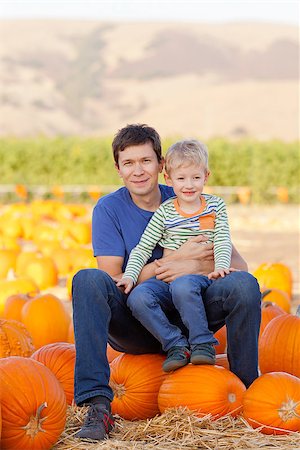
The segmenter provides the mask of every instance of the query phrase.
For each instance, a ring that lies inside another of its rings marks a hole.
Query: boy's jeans
[[[108,341],[116,350],[134,354],[162,352],[161,344],[133,316],[126,304],[127,297],[116,287],[115,283],[107,273],[97,269],[85,269],[78,272],[73,279],[73,314],[76,349],[75,382],[75,400],[78,405],[97,395],[102,395],[112,400],[113,394],[109,384],[110,371],[106,355],[106,346]],[[226,323],[227,329],[227,349],[230,368],[248,387],[258,375],[258,338],[261,314],[260,304],[261,298],[258,284],[255,278],[247,272],[234,272],[213,282],[206,290],[203,297],[209,328],[214,333]],[[155,280],[152,287],[154,295],[169,299],[170,295],[168,284]],[[183,334],[187,331],[180,318],[178,313],[175,309],[168,312],[168,319],[183,330]],[[142,289],[143,283],[134,289]],[[144,283],[153,283],[151,279]]]
[[[162,350],[166,352],[173,346],[188,347],[192,345],[206,343],[219,344],[208,327],[206,313],[203,301],[203,294],[208,287],[212,282],[207,277],[200,275],[187,275],[178,278],[169,284],[167,284],[155,278],[150,279],[138,286],[131,292],[127,300],[127,304],[135,318],[139,320],[142,324],[162,345]],[[180,317],[188,332],[183,333],[182,325],[177,326],[168,319],[168,314],[171,314],[174,309],[178,311]],[[157,295],[160,290],[163,292],[159,295]]]

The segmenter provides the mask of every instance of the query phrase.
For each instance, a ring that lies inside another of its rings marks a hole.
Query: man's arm
[[[231,263],[231,267],[233,267],[236,269],[248,272],[248,266],[246,262],[243,258],[239,253],[233,244],[232,245],[232,250]]]
[[[111,277],[120,278],[122,277],[122,273],[123,257],[115,256],[97,256],[96,258],[97,260],[98,268],[108,273]]]

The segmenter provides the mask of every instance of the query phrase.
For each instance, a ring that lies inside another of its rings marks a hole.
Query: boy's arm
[[[228,220],[225,202],[220,198],[218,198],[218,203],[216,211],[215,225],[214,242],[214,252],[215,270],[221,269],[225,269],[229,268],[231,263],[232,247]]]
[[[163,206],[160,206],[153,215],[147,226],[144,231],[138,244],[132,250],[129,257],[126,267],[125,271],[124,276],[132,279],[136,283],[143,268],[151,256],[152,252],[156,245],[161,239],[163,235],[164,231],[164,210]]]

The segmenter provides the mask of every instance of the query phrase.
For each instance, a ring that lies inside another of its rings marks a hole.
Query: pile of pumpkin
[[[65,205],[57,201],[36,201],[29,205],[12,205],[3,211],[5,219],[0,226],[0,410],[1,449],[51,449],[65,428],[67,406],[72,404],[75,356],[74,336],[69,304],[50,292],[62,280],[67,284],[69,296],[73,273],[84,267],[95,267],[90,242],[89,210],[83,205]],[[164,412],[169,407],[185,406],[202,416],[209,414],[215,419],[228,414],[234,417],[241,413],[251,426],[266,434],[282,434],[300,431],[300,317],[291,313],[292,276],[289,268],[279,263],[261,264],[254,273],[260,284],[262,293],[262,321],[259,339],[259,362],[261,375],[247,390],[241,381],[230,371],[226,353],[226,326],[217,332],[216,336],[220,343],[217,348],[217,366],[197,366],[189,365],[169,374],[162,372],[163,355],[127,355],[116,352],[108,346],[107,355],[111,370],[110,384],[114,392],[113,413],[129,420],[147,419]]]

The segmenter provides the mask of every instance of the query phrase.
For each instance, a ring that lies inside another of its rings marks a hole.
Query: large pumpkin
[[[59,342],[57,343],[47,344],[34,352],[31,357],[40,362],[50,369],[51,371],[56,377],[61,384],[65,393],[67,402],[70,406],[74,397],[74,370],[76,353],[74,344],[70,344],[65,342]]]
[[[164,356],[157,354],[149,354],[139,355],[121,354],[110,363],[111,368],[110,385],[114,393],[114,399],[111,406],[113,414],[117,414],[124,418],[129,420],[150,418],[159,413],[157,399],[159,388],[166,374],[162,371],[162,364],[165,358]]]
[[[285,264],[279,263],[263,263],[252,273],[257,279],[260,286],[262,292],[267,289],[279,289],[287,293],[290,299],[292,292],[292,275],[290,270]]]
[[[242,398],[246,388],[240,379],[234,374],[221,366],[197,365],[190,364],[169,374],[163,382],[159,391],[158,399],[159,409],[162,412],[171,407],[185,406],[194,411],[200,416],[210,414],[215,418],[230,414],[236,417],[242,406]]]
[[[292,431],[300,431],[300,379],[284,372],[272,372],[261,376],[254,381],[245,393],[243,401],[243,414],[249,424],[254,428],[261,427],[261,432],[265,434],[286,434]]]
[[[19,322],[14,320],[10,320],[0,319],[0,358],[3,358],[11,356],[18,356],[29,357],[33,353],[35,349],[33,344],[31,335],[23,324]]]
[[[58,342],[67,342],[69,324],[71,319],[62,302],[55,296],[51,294],[45,294],[34,298],[26,302],[22,309],[22,321],[32,336],[35,347],[38,348],[49,343]]]
[[[287,372],[300,378],[300,318],[298,315],[294,316],[290,314],[284,314],[273,319],[266,327],[259,340],[259,365],[262,373],[282,371]]]
[[[64,392],[59,382],[50,370],[40,363],[30,358],[14,357],[0,359],[0,373],[2,388],[1,398],[2,422],[1,449],[17,450],[48,450],[53,446],[64,429],[66,418],[66,410],[67,406]]]
[[[276,317],[285,314],[285,311],[281,308],[275,304],[268,302],[263,302],[261,308],[262,309],[261,320],[260,328],[259,337],[261,336],[264,330],[270,321]]]

